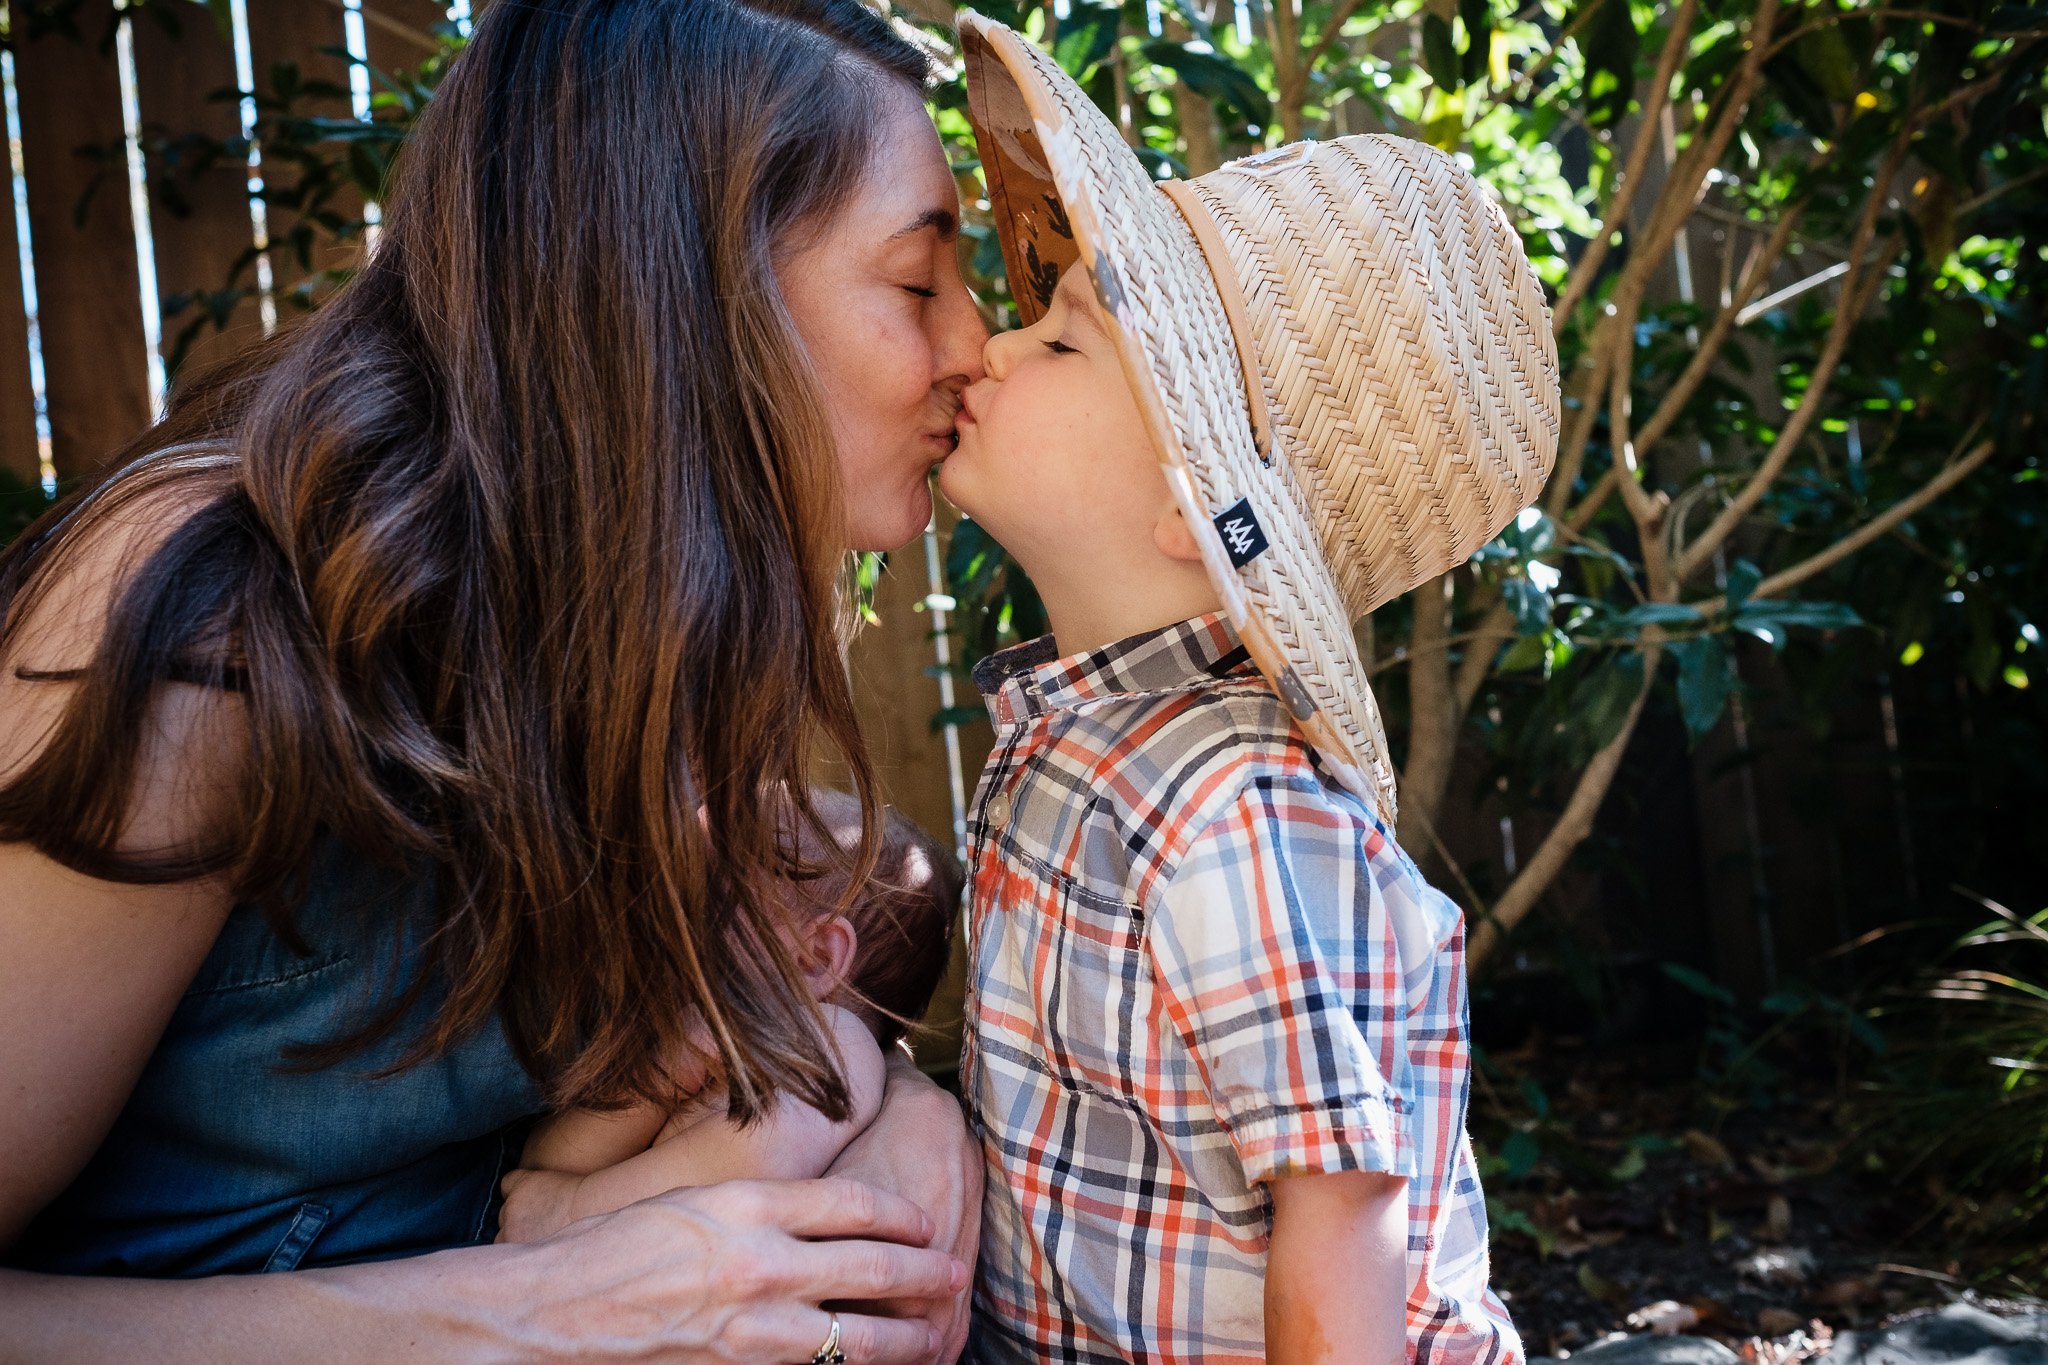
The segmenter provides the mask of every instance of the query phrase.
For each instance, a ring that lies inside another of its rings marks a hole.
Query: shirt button
[[[992,829],[1000,830],[1005,827],[1010,816],[1012,801],[1008,791],[999,791],[990,798],[985,807],[984,816],[986,824]]]

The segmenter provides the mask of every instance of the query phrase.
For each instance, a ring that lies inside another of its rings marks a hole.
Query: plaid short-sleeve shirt
[[[1462,916],[1425,882],[1368,807],[1328,779],[1224,621],[1212,615],[1059,660],[1047,639],[999,653],[976,670],[999,736],[974,800],[969,1040],[963,1079],[988,1167],[974,1353],[983,1361],[1263,1360],[1263,1278],[1271,1209],[1261,1182],[1278,1175],[1363,1170],[1409,1175],[1409,1358],[1430,1365],[1519,1365],[1523,1348],[1488,1280],[1484,1203],[1464,1127],[1469,1081]]]

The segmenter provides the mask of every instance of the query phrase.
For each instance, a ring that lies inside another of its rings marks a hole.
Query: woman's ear
[[[1170,499],[1154,526],[1154,540],[1156,548],[1169,559],[1181,562],[1201,563],[1201,550],[1178,502]]]
[[[806,979],[815,1000],[825,1000],[837,990],[849,975],[858,943],[857,932],[847,918],[836,915],[814,921],[806,936],[803,951],[803,963]]]

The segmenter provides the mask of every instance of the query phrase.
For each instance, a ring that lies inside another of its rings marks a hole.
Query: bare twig
[[[1827,570],[1877,539],[1885,535],[1958,484],[1993,455],[1997,444],[1988,438],[1948,464],[1919,489],[1821,551],[1759,582],[1751,595],[1762,599],[1777,595]],[[1724,610],[1726,599],[1718,596],[1695,604],[1705,616]]]
[[[1560,53],[1566,44],[1576,39],[1581,28],[1600,11],[1597,5],[1575,6],[1577,11],[1549,48],[1527,67],[1518,79],[1513,89],[1504,96],[1510,103],[1524,99],[1532,92],[1535,79]]]
[[[1680,556],[1674,569],[1680,583],[1689,578],[1705,563],[1763,497],[1785,467],[1815,416],[1841,359],[1853,327],[1885,278],[1884,268],[1870,259],[1869,247],[1879,213],[1888,198],[1888,189],[1907,151],[1911,123],[1901,129],[1875,177],[1851,237],[1849,258],[1857,263],[1845,279],[1834,318],[1804,394],[1751,479]],[[1877,260],[1889,260],[1889,251],[1879,250]],[[1890,238],[1890,252],[1896,252],[1896,235]]]
[[[429,54],[440,51],[442,43],[430,34],[366,6],[361,11],[361,16],[366,22],[398,37],[421,47]],[[351,8],[342,0],[323,0],[335,9],[345,11]]]
[[[1873,10],[1860,8],[1851,10],[1819,13],[1807,22],[1788,32],[1772,44],[1766,59],[1774,57],[1800,39],[1814,32],[1850,19],[1866,19],[1879,23],[1894,19],[1941,24],[1967,28],[1981,28],[1981,24],[1968,19],[1922,10],[1883,9]]]
[[[1615,234],[1626,230],[1627,216],[1642,181],[1662,109],[1668,101],[1676,64],[1686,49],[1697,8],[1697,0],[1684,0],[1673,20],[1672,30],[1661,51],[1636,137],[1632,141],[1623,169],[1600,219],[1600,229],[1573,270],[1553,316],[1553,330],[1561,334],[1569,316],[1589,290],[1605,260]]]
[[[1586,448],[1601,400],[1607,368],[1612,362],[1614,347],[1605,341],[1604,331],[1613,321],[1611,316],[1603,321],[1581,362],[1574,387],[1566,396],[1571,401],[1567,407],[1556,460],[1545,491],[1544,506],[1545,512],[1554,517],[1560,514],[1569,500],[1584,462]]]
[[[1475,924],[1468,945],[1468,964],[1476,970],[1532,909],[1563,868],[1573,851],[1591,832],[1595,816],[1613,780],[1642,711],[1663,652],[1663,644],[1651,641],[1642,650],[1643,674],[1620,731],[1596,753],[1581,774],[1556,823],[1493,906],[1489,916]]]
[[[1956,213],[1958,217],[1971,213],[2000,197],[2014,190],[2037,181],[2048,175],[2048,167],[2041,167],[1969,199],[1957,206]]]
[[[1339,4],[1302,61],[1299,68],[1305,91],[1306,82],[1319,62],[1338,41],[1343,27],[1362,7],[1363,0],[1340,0]]]
[[[1662,440],[1699,388],[1740,319],[1741,309],[1769,276],[1770,271],[1782,257],[1804,209],[1804,203],[1792,205],[1775,224],[1770,237],[1756,249],[1744,270],[1743,279],[1726,307],[1718,311],[1685,366],[1639,434],[1638,443],[1643,450],[1651,450]]]
[[[1650,492],[1643,487],[1634,444],[1630,438],[1629,404],[1632,374],[1633,330],[1635,319],[1632,314],[1617,316],[1617,322],[1624,324],[1629,336],[1615,344],[1618,353],[1610,366],[1608,401],[1610,443],[1615,463],[1620,466],[1618,486],[1630,516],[1642,531],[1647,570],[1653,544],[1660,538],[1654,534],[1661,518]],[[1661,581],[1662,573],[1651,573],[1652,584]]]

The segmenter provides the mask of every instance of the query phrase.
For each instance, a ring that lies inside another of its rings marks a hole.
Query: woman
[[[320,315],[182,397],[97,488],[51,513],[0,565],[0,1260],[0,1358],[593,1356],[727,1360],[914,1361],[957,1350],[979,1189],[957,1108],[901,1066],[879,1120],[827,1181],[676,1192],[525,1247],[488,1246],[495,1190],[533,1113],[664,1095],[668,1067],[708,1038],[743,1118],[787,1092],[834,1113],[845,1099],[790,954],[753,912],[782,861],[774,791],[804,792],[814,737],[837,746],[875,806],[837,651],[845,551],[903,544],[928,518],[927,471],[949,451],[958,390],[978,376],[982,327],[953,263],[955,187],[920,100],[922,56],[854,0],[530,0],[489,9],[402,158],[376,253]]]

